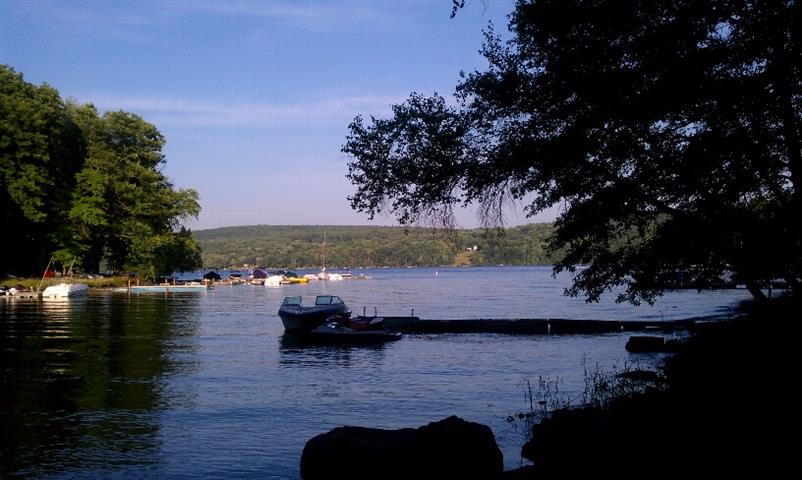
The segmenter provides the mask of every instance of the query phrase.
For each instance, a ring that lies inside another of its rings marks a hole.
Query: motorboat
[[[87,294],[89,289],[88,285],[79,283],[61,283],[49,286],[45,288],[42,294],[42,298],[68,298]]]
[[[269,272],[269,276],[264,281],[264,285],[270,287],[295,284],[304,284],[309,282],[309,279],[305,277],[299,277],[295,272],[282,270]]]
[[[288,284],[305,284],[309,282],[309,279],[305,277],[291,277],[287,276],[289,277],[285,277],[284,281]]]
[[[309,279],[305,277],[299,277],[295,272],[291,271],[287,271],[283,273],[283,279],[282,284],[304,284],[309,282]]]
[[[300,332],[309,331],[323,324],[327,318],[337,315],[349,315],[348,307],[340,297],[332,295],[318,295],[313,306],[303,306],[301,296],[291,296],[285,297],[279,309],[278,314],[282,321],[285,331]]]
[[[401,339],[401,332],[386,330],[383,325],[383,318],[377,317],[357,317],[351,318],[346,315],[336,315],[329,318],[321,325],[311,330],[309,334],[313,340],[321,342],[344,343],[369,343],[395,341]]]

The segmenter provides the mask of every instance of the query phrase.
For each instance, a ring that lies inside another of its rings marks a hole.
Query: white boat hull
[[[68,298],[87,294],[89,289],[88,285],[84,284],[72,284],[60,283],[62,284],[53,285],[46,288],[45,289],[42,294],[43,298]]]

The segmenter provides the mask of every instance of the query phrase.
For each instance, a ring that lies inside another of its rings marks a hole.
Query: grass
[[[48,286],[66,282],[81,283],[86,284],[91,288],[127,287],[130,279],[128,276],[115,276],[113,277],[84,278],[76,277],[53,277],[44,279],[31,277],[23,278],[7,278],[0,281],[0,286],[5,287],[15,287],[19,289],[21,285],[26,289],[35,290],[39,287],[41,281],[41,290]]]
[[[540,376],[535,383],[525,378],[519,386],[524,392],[524,408],[507,417],[507,421],[527,433],[527,442],[532,440],[533,426],[548,418],[556,411],[587,407],[603,409],[616,400],[644,393],[648,389],[665,389],[665,378],[656,372],[644,370],[625,362],[622,368],[615,365],[606,370],[597,364],[591,369],[583,358],[584,390],[577,395],[571,396],[561,388],[563,381],[562,377],[553,378]]]

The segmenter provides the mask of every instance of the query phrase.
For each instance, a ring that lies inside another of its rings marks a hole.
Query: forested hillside
[[[331,267],[458,265],[536,265],[553,263],[553,256],[548,253],[546,243],[552,232],[552,224],[533,224],[505,229],[501,231],[478,229],[447,232],[431,229],[406,229],[401,227],[345,226],[277,226],[263,225],[219,228],[192,232],[203,251],[203,263],[206,268],[238,267],[244,264],[288,268],[319,267],[323,264],[323,237],[326,233],[326,264]]]

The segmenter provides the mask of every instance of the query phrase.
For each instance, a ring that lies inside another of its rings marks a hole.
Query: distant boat
[[[344,276],[342,274],[338,273],[329,273],[328,276],[327,280],[332,281],[339,281],[344,280]]]
[[[43,298],[68,298],[87,294],[89,289],[88,285],[79,283],[61,283],[56,285],[52,285],[45,288],[42,294]]]
[[[203,275],[203,279],[208,280],[214,281],[218,281],[221,280],[221,275],[214,271],[210,271]]]
[[[290,271],[285,271],[283,275],[283,279],[282,284],[297,284],[308,283],[309,279],[305,277],[299,277],[296,272]]]
[[[326,233],[324,230],[324,235],[323,239],[322,250],[323,265],[320,272],[316,275],[319,280],[337,281],[344,279],[343,275],[339,273],[328,273],[326,267]]]
[[[285,297],[279,309],[278,314],[281,319],[286,331],[302,332],[311,330],[321,325],[330,317],[334,315],[348,315],[348,309],[346,305],[340,297],[332,295],[320,295],[316,297],[314,306],[302,306],[302,296],[291,296]]]
[[[46,287],[42,293],[42,298],[68,298],[81,295],[85,295],[88,291],[89,287],[85,284],[75,283],[60,283]],[[44,279],[49,277],[50,267],[54,259],[51,257],[45,269],[45,272],[36,290],[39,290]],[[71,277],[72,269],[75,262],[74,258],[66,276]]]

